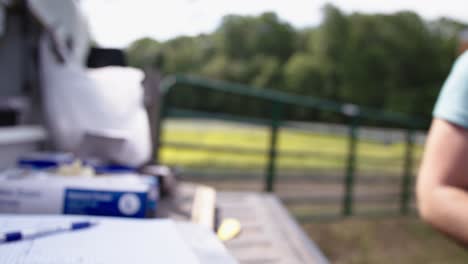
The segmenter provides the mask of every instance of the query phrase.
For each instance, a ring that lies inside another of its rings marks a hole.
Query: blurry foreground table
[[[241,263],[286,263],[290,264],[301,263],[311,264],[316,263],[328,263],[321,251],[308,237],[284,207],[275,195],[262,193],[248,192],[216,192],[214,202],[210,202],[210,196],[202,193],[209,188],[194,184],[184,183],[179,184],[175,198],[161,201],[158,211],[159,217],[167,217],[177,220],[193,220],[193,214],[198,214],[197,220],[201,216],[203,222],[203,215],[212,212],[216,219],[221,220],[225,218],[235,218],[239,220],[242,226],[242,230],[238,237],[224,243],[233,256]],[[200,195],[205,197],[200,199]]]

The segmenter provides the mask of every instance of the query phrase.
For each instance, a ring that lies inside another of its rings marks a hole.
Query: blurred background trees
[[[127,50],[129,62],[132,66],[157,68],[164,74],[183,73],[246,84],[261,88],[280,90],[286,92],[366,106],[388,111],[395,111],[428,118],[438,93],[456,57],[458,33],[467,26],[447,18],[434,21],[424,21],[414,12],[401,12],[393,14],[345,14],[331,4],[323,7],[324,21],[315,28],[296,29],[273,13],[265,13],[258,16],[248,16],[230,15],[225,17],[215,32],[194,37],[180,37],[163,42],[145,38],[134,42]],[[183,99],[193,108],[203,110],[225,110],[232,113],[245,113],[246,109],[237,105],[243,101],[233,99],[230,103],[218,95],[205,95],[201,97],[186,91],[181,96],[190,98]],[[315,113],[299,112],[290,117],[296,119],[331,121],[337,120],[326,120]],[[249,114],[262,115],[258,107],[248,107]]]

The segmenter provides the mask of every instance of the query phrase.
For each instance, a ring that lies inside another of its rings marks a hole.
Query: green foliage
[[[293,28],[288,24],[280,21],[276,14],[272,13],[265,13],[257,17],[231,15],[224,18],[222,23],[216,33],[218,42],[219,49],[230,58],[237,59],[248,59],[257,55],[274,56],[284,61],[294,52],[295,40],[296,34]]]
[[[323,96],[324,74],[319,61],[314,57],[306,53],[295,53],[288,61],[284,68],[284,72],[285,86],[289,88],[290,91],[295,93],[300,94],[311,96]]]
[[[128,56],[128,61],[129,65],[136,67],[143,68],[149,66],[160,67],[159,63],[158,63],[161,59],[162,55],[161,50],[161,44],[157,41],[149,38],[145,38],[137,41],[133,43],[129,46],[127,50]]]
[[[441,19],[434,21],[424,21],[417,14],[410,12],[401,12],[389,15],[352,13],[348,15],[331,5],[323,7],[324,19],[318,27],[297,30],[273,13],[265,13],[258,16],[248,16],[230,15],[225,17],[216,31],[211,34],[192,37],[179,37],[162,43],[148,38],[136,41],[127,49],[130,65],[138,67],[154,67],[160,69],[164,74],[185,73],[280,90],[293,93],[372,107],[384,110],[402,112],[428,118],[438,92],[456,57],[457,33],[467,25],[448,19]],[[221,95],[209,95],[197,96],[195,92],[185,88],[183,93],[174,96],[192,98],[194,100],[174,100],[181,105],[198,109],[257,115],[264,115],[260,107],[240,107],[238,102],[247,103],[241,100]],[[301,119],[317,119],[317,113],[296,111],[291,117]],[[336,117],[320,114],[321,119],[328,121],[337,121]]]
[[[430,89],[438,89],[449,69],[440,69],[437,63],[438,51],[442,52],[438,46],[438,42],[434,40],[424,22],[414,13],[405,12],[389,16],[374,16],[354,15],[352,29],[349,49],[354,50],[362,50],[349,58],[347,62],[351,64],[358,63],[366,67],[353,67],[349,65],[343,79],[347,87],[343,90],[344,98],[360,104],[368,104],[372,106],[382,108],[414,114],[425,114],[421,110],[421,104],[413,104],[418,101],[431,103],[422,110],[430,112],[432,106],[433,98],[428,98],[426,94],[433,94]],[[349,93],[351,89],[367,96],[356,97]]]

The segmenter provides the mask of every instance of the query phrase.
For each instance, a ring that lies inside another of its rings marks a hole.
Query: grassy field
[[[391,264],[395,263],[404,264],[438,264],[442,263],[447,264],[468,263],[468,252],[432,229],[414,217],[407,217],[403,218],[395,217],[393,218],[371,219],[354,218],[328,223],[310,223],[303,226],[332,263],[369,264]]]
[[[249,190],[258,191],[263,189],[263,177],[266,165],[269,139],[269,129],[264,127],[221,122],[179,120],[166,122],[163,137],[164,147],[162,151],[162,161],[166,164],[185,168],[191,180],[201,180],[196,174],[203,176],[205,182],[219,189]],[[296,204],[289,208],[298,215],[340,214],[343,191],[343,179],[348,155],[348,138],[344,135],[321,134],[297,129],[281,128],[278,140],[277,181],[275,187],[276,192],[283,201],[300,199],[307,201],[306,206]],[[399,202],[401,191],[405,146],[401,141],[391,144],[359,139],[357,147],[357,156],[355,193],[356,199],[363,200],[373,199],[386,200],[383,204],[377,203],[372,205],[356,203],[356,210],[365,213],[372,213],[382,209],[393,212],[399,210]],[[415,168],[422,153],[422,146],[416,145],[414,150]],[[362,182],[364,175],[368,179],[376,179],[393,180],[378,184]],[[322,205],[324,199],[329,201]]]
[[[363,217],[329,221],[315,221],[304,223],[303,227],[333,263],[435,263],[468,263],[468,253],[418,220],[416,216],[404,217],[389,216],[384,218],[367,218]],[[186,147],[172,147],[167,144],[162,153],[162,161],[167,164],[198,169],[218,169],[218,171],[257,171],[262,172],[266,164],[265,152],[268,148],[269,133],[267,129],[255,126],[244,126],[225,123],[215,123],[180,121],[169,121],[165,127],[163,142],[180,143]],[[305,171],[311,175],[328,171],[339,175],[343,174],[347,151],[347,138],[343,136],[321,134],[289,129],[282,129],[279,138],[279,170],[284,171],[293,170]],[[360,140],[358,144],[358,159],[357,168],[358,174],[366,174],[375,177],[394,176],[399,179],[403,165],[404,144],[400,143],[387,145],[380,142]],[[342,183],[316,183],[306,178],[299,181],[290,181],[281,174],[277,186],[277,194],[282,198],[298,195],[326,196],[332,194],[340,198],[342,194]],[[262,186],[261,179],[257,181],[242,179],[219,179],[207,180],[203,182],[225,190],[235,189],[240,190],[260,190]],[[340,213],[340,203],[331,205],[319,203],[315,204],[309,203],[287,206],[295,216],[307,215],[311,213]],[[364,186],[357,186],[356,193],[373,194],[397,193],[389,206],[398,212],[398,194],[400,186],[397,181],[393,186],[372,184]],[[414,155],[416,168],[423,149],[419,144],[415,148]],[[193,147],[200,144],[218,151],[209,151]],[[378,204],[369,205],[377,209],[384,205]],[[219,151],[221,147],[231,151]],[[251,152],[246,149],[257,150]]]
[[[171,147],[164,147],[162,153],[162,159],[164,163],[181,166],[200,168],[263,169],[266,164],[266,153],[268,149],[269,137],[269,130],[263,127],[255,126],[245,126],[233,125],[228,123],[205,125],[194,122],[187,122],[169,121],[165,126],[163,137],[163,142],[176,143],[184,143],[188,145],[200,145],[217,148],[217,152],[200,149],[183,149]],[[348,147],[348,140],[346,136],[328,135],[290,129],[282,129],[279,135],[278,146],[279,153],[278,168],[282,169],[305,170],[331,170],[342,171],[346,163]],[[358,168],[362,173],[377,171],[384,173],[399,173],[403,167],[404,143],[387,144],[363,140],[359,140],[357,152]],[[415,146],[415,153],[416,161],[421,156],[422,146]],[[220,151],[220,148],[225,148],[225,151]]]

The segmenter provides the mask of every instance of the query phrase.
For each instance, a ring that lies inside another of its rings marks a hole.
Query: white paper
[[[238,262],[234,259],[223,245],[217,238],[212,231],[207,228],[203,226],[188,222],[184,222],[182,223],[177,223],[177,228],[180,233],[184,235],[184,240],[194,251],[203,264],[237,264]]]
[[[170,220],[140,220],[97,217],[63,216],[22,216],[0,215],[0,232],[11,231],[26,228],[37,228],[76,221],[89,220],[98,220],[98,225],[85,229],[54,234],[31,240],[0,244],[0,263],[34,264],[105,264],[109,263],[118,264],[137,263],[141,264],[168,263],[174,263],[195,264],[199,263],[198,259],[183,240],[174,223]]]

